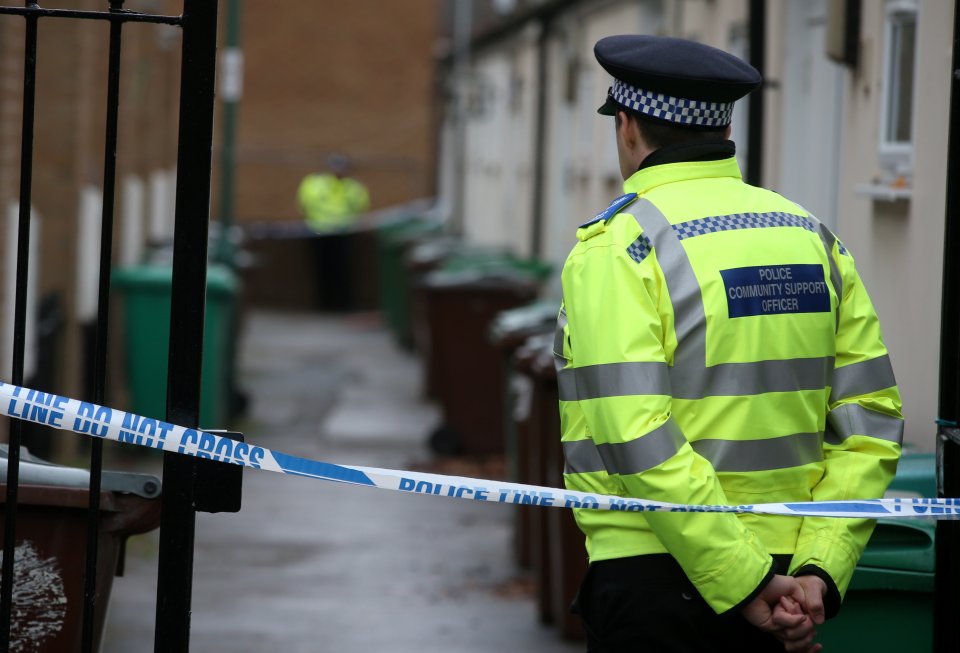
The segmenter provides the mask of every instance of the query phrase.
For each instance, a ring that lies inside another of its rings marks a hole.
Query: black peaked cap
[[[762,77],[754,67],[727,52],[701,43],[673,37],[642,35],[618,35],[606,37],[596,43],[594,53],[601,66],[614,77],[637,88],[680,98],[718,102],[732,102],[748,94],[761,84]]]

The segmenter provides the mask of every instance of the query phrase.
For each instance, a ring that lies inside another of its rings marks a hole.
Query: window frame
[[[913,144],[916,109],[917,63],[917,49],[920,41],[919,34],[919,2],[915,0],[886,0],[884,7],[884,41],[882,53],[882,84],[880,96],[880,115],[878,137],[878,148],[881,166],[885,169],[897,176],[911,175],[913,171]],[[912,15],[914,26],[914,32],[911,82],[913,87],[910,91],[910,114],[909,137],[906,141],[891,140],[888,136],[891,130],[891,108],[899,94],[901,76],[895,78],[894,61],[894,35],[900,19],[905,15]]]

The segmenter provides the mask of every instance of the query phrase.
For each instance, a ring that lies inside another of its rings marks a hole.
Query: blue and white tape
[[[327,463],[291,455],[201,431],[70,398],[0,382],[0,414],[88,436],[286,474],[410,493],[506,504],[641,512],[721,512],[826,517],[867,518],[925,518],[941,520],[960,520],[960,498],[901,498],[820,502],[776,503],[730,506],[676,504],[649,500],[601,495],[500,481]]]

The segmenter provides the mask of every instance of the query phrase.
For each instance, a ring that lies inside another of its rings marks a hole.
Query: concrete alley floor
[[[533,597],[513,561],[510,523],[513,512],[506,506],[401,494],[245,469],[242,511],[238,514],[197,515],[191,650],[195,652],[276,653],[375,651],[404,653],[517,651],[551,653],[582,651],[583,645],[563,642],[554,629],[538,624]],[[424,440],[439,418],[436,408],[421,401],[420,362],[394,345],[388,333],[364,316],[329,317],[255,312],[245,327],[241,359],[243,387],[251,394],[250,412],[239,426],[249,442],[292,454],[333,462],[402,469],[431,462]],[[152,650],[155,608],[157,539],[154,533],[129,541],[126,575],[115,580],[102,652],[125,653]]]

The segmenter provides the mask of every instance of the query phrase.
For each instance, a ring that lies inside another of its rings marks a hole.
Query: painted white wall
[[[128,175],[123,178],[121,190],[121,243],[119,263],[124,266],[131,266],[139,264],[142,260],[144,247],[146,207],[146,186],[143,180],[137,175]]]
[[[76,262],[76,279],[75,310],[78,321],[84,325],[93,322],[97,316],[101,227],[103,205],[101,188],[94,186],[86,186],[81,191],[79,205]]]
[[[2,281],[3,297],[0,331],[2,338],[0,345],[0,379],[10,380],[13,363],[13,347],[15,319],[19,221],[19,204],[15,202],[7,206],[4,229]],[[36,331],[38,276],[39,264],[38,258],[39,246],[42,235],[40,217],[31,209],[31,217],[26,312],[25,346],[24,357],[24,378],[29,379],[36,371]]]
[[[548,49],[548,110],[545,135],[544,210],[541,251],[544,258],[552,263],[557,272],[576,241],[571,225],[575,222],[576,215],[572,212],[574,201],[571,185],[575,183],[573,168],[574,149],[572,136],[577,115],[577,100],[580,96],[577,81],[580,69],[588,63],[582,59],[582,29],[580,21],[572,16],[556,24]],[[549,295],[558,299],[561,294],[558,272],[553,278],[548,288]]]
[[[831,228],[836,230],[840,167],[839,153],[844,89],[848,74],[843,67],[830,61],[825,55],[826,14],[827,0],[787,0],[785,10],[786,25],[781,55],[783,66],[780,76],[782,103],[779,177],[766,185],[806,208]]]
[[[525,256],[530,250],[533,162],[536,110],[536,64],[537,32],[532,31],[521,34],[509,45],[477,57],[474,66],[474,110],[467,124],[466,137],[466,175],[464,213],[464,232],[468,240],[480,245],[505,248]]]
[[[509,60],[507,51],[501,49],[475,60],[472,72],[473,82],[469,100],[470,114],[465,128],[463,226],[465,239],[479,244],[494,245],[505,243],[508,235],[503,231],[502,200],[503,193],[504,163],[499,157],[507,154],[499,152],[499,140],[497,132],[505,129],[505,98],[509,81]]]
[[[559,22],[550,38],[548,82],[544,212],[542,254],[558,271],[570,250],[577,226],[609,204],[610,200],[622,193],[622,182],[617,161],[612,121],[596,113],[612,81],[596,62],[592,52],[593,44],[605,35],[639,31],[660,32],[663,28],[662,1],[646,0],[642,2],[609,2],[589,4]],[[465,235],[472,243],[509,248],[521,255],[531,252],[533,160],[536,114],[537,30],[529,30],[502,46],[475,57],[474,70],[486,100],[483,112],[472,117],[467,127],[465,211]],[[576,75],[568,79],[568,66],[575,65]],[[568,80],[576,90],[568,96]]]
[[[456,145],[456,137],[454,119],[448,112],[439,133],[437,154],[438,158],[437,175],[437,204],[435,213],[441,219],[448,222],[455,223],[452,214],[454,207],[454,196],[456,192],[456,173],[455,169]],[[448,108],[449,113],[454,110],[452,103]]]
[[[911,199],[894,202],[881,201],[857,192],[856,187],[882,176],[878,146],[883,46],[883,2],[863,4],[861,70],[846,91],[840,181],[838,232],[856,258],[857,266],[879,314],[903,398],[906,421],[905,442],[926,450],[933,450],[937,411],[941,298],[949,90],[953,13],[950,3],[922,2],[919,11],[916,97],[921,99],[914,116],[914,152],[915,170]]]
[[[823,0],[783,0],[769,4],[766,106],[764,183],[799,202],[833,226],[850,250],[878,311],[904,399],[907,443],[928,450],[932,447],[937,406],[947,118],[953,16],[951,3],[920,2],[917,67],[914,149],[915,171],[910,199],[891,203],[858,193],[857,188],[882,177],[878,141],[883,68],[884,2],[863,3],[859,68],[852,72],[830,62],[823,53]],[[744,25],[746,3],[736,0],[679,0],[624,2],[587,3],[557,21],[550,43],[545,210],[543,253],[559,268],[573,243],[576,226],[607,205],[622,190],[611,123],[595,113],[611,81],[596,63],[591,50],[596,40],[611,33],[640,32],[698,36],[710,44],[731,49],[737,25]],[[533,165],[518,152],[532,152],[532,121],[506,115],[505,103],[472,125],[468,144],[470,237],[491,244],[521,244],[529,232],[529,184],[517,170]],[[516,55],[518,47],[529,47],[530,76],[533,72],[535,41],[519,46],[514,42],[488,52],[476,63],[504,94],[512,66],[526,55]],[[570,60],[578,62],[574,93],[567,93],[567,72]],[[532,96],[522,115],[533,116],[535,109]]]
[[[588,5],[579,13],[569,15],[555,25],[550,48],[545,185],[545,207],[543,255],[559,270],[576,241],[576,228],[608,205],[612,199],[621,194],[623,180],[619,170],[612,117],[597,115],[596,110],[605,100],[612,79],[597,63],[593,54],[593,43],[605,36],[629,32],[661,33],[664,24],[663,3],[653,0],[636,3],[608,3],[604,5]],[[555,278],[550,288],[551,295],[560,296],[559,279]]]
[[[149,183],[148,240],[153,243],[163,242],[172,238],[174,232],[176,191],[176,168],[166,170],[154,170],[149,177]]]

